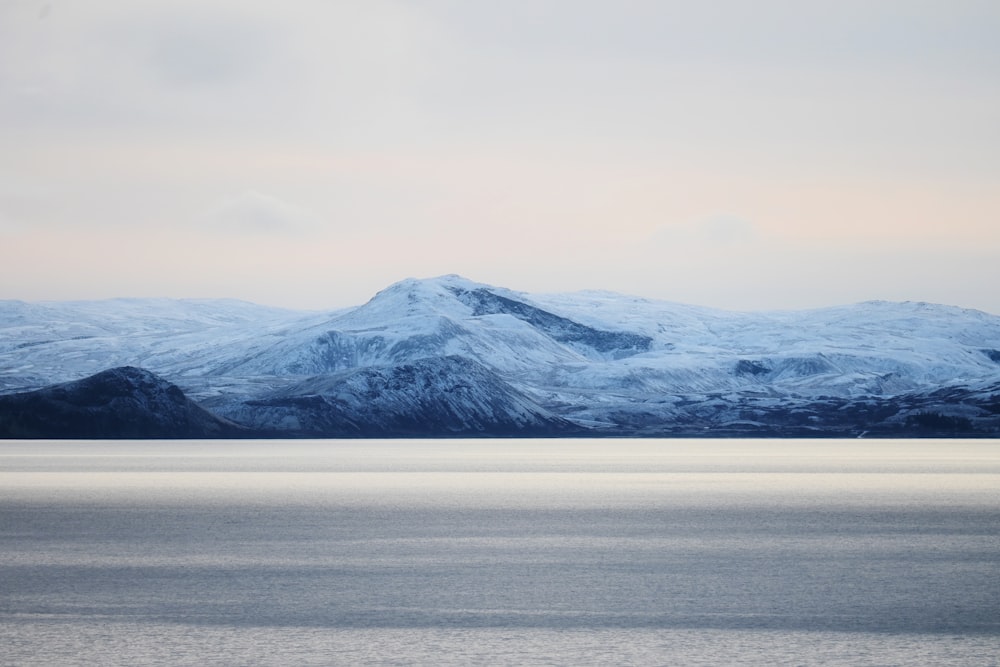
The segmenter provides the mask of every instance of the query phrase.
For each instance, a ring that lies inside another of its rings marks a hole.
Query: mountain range
[[[231,300],[122,299],[86,302],[0,302],[0,435],[8,437],[374,437],[507,436],[997,436],[1000,432],[1000,317],[974,310],[925,303],[876,301],[807,311],[730,312],[596,291],[534,296],[450,275],[427,280],[408,279],[389,286],[358,307],[328,312],[290,311]],[[96,422],[66,416],[79,410],[107,413]],[[172,385],[177,403],[149,400],[150,392],[163,397]]]

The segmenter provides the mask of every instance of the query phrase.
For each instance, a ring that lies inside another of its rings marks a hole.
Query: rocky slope
[[[362,368],[314,377],[261,398],[231,405],[221,410],[222,414],[238,422],[260,429],[275,428],[298,435],[355,437],[364,436],[424,437],[471,436],[543,436],[569,433],[579,430],[574,424],[543,409],[482,365],[461,357],[449,356],[428,358],[400,365]]]

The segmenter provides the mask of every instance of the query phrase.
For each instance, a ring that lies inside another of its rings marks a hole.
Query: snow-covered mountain
[[[16,392],[82,377],[114,366],[142,366],[176,383],[201,404],[221,414],[258,427],[292,427],[311,432],[402,433],[409,418],[429,424],[449,413],[437,430],[486,432],[491,419],[506,433],[527,414],[532,429],[570,423],[602,433],[696,433],[700,432],[849,433],[877,429],[904,431],[932,421],[989,431],[1000,427],[996,398],[1000,384],[1000,316],[934,304],[876,302],[797,312],[737,313],[598,292],[532,296],[451,276],[396,282],[359,307],[326,313],[286,311],[230,300],[125,300],[67,303],[0,302],[0,392]],[[374,385],[387,386],[401,373],[423,383],[385,389],[378,400],[364,398]],[[455,401],[456,376],[468,377],[465,399]],[[491,409],[484,403],[490,396],[504,397]]]

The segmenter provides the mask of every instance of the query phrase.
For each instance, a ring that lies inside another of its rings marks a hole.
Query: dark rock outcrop
[[[13,438],[124,439],[242,437],[250,434],[245,429],[211,414],[186,397],[178,387],[148,371],[133,367],[119,367],[80,380],[51,386],[36,391],[0,396],[0,437]]]
[[[629,332],[599,330],[554,314],[523,302],[502,296],[483,288],[471,290],[448,288],[461,301],[472,308],[474,316],[497,314],[510,315],[527,323],[554,340],[578,348],[589,349],[618,358],[622,358],[649,351],[653,340],[647,336]]]

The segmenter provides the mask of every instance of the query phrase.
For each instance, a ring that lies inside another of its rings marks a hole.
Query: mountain
[[[29,392],[0,396],[0,437],[16,438],[194,438],[239,437],[251,434],[245,429],[211,414],[186,398],[178,387],[147,371],[131,367],[121,367],[104,371],[88,378]]]
[[[127,300],[34,304],[0,301],[0,393],[26,390],[79,378],[116,365],[142,366],[176,383],[193,399],[214,413],[256,428],[278,428],[299,435],[485,435],[583,433],[599,435],[987,435],[1000,433],[1000,317],[978,311],[925,303],[876,301],[800,312],[730,312],[601,292],[531,295],[450,276],[422,280],[408,279],[389,286],[358,307],[329,312],[296,312],[225,300]]]

